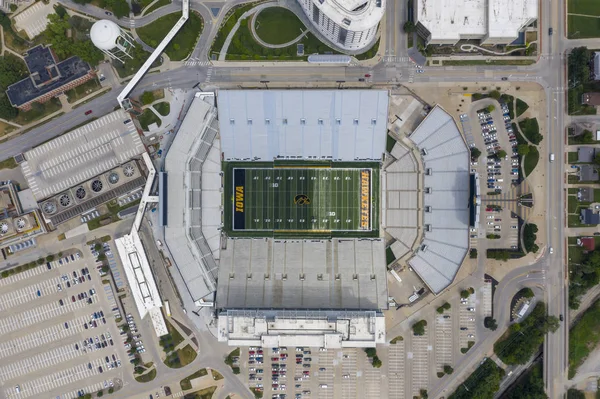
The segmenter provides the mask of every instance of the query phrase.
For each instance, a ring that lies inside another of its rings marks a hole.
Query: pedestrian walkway
[[[117,289],[121,289],[124,288],[124,283],[121,277],[119,270],[118,270],[116,261],[112,252],[109,254],[107,254],[107,258],[112,274]]]

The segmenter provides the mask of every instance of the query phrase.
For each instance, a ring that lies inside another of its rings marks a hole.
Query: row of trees
[[[495,343],[494,348],[494,352],[504,363],[509,365],[526,364],[543,342],[545,335],[549,332],[554,332],[558,328],[560,323],[557,317],[546,314],[546,305],[542,302],[538,302],[531,314],[521,322],[511,325],[508,330],[508,333]]]
[[[492,360],[488,359],[475,370],[455,392],[448,397],[450,399],[460,399],[489,398],[493,398],[495,393],[499,390],[500,382],[505,374],[504,370],[497,366]]]
[[[538,229],[537,225],[532,223],[527,223],[524,228],[523,239],[525,250],[527,252],[537,252],[539,249],[538,245],[534,242],[536,242]]]
[[[569,308],[576,309],[580,306],[579,297],[589,290],[592,287],[600,283],[600,252],[595,251],[583,255],[583,260],[579,263],[570,263],[569,294]]]

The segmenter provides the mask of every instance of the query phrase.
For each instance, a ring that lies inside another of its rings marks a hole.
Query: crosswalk
[[[214,67],[210,66],[207,71],[205,82],[208,83],[211,81],[212,71],[213,73],[213,68]]]
[[[184,65],[187,66],[212,66],[212,63],[208,60],[201,60],[198,58],[190,58],[189,60],[185,61]]]

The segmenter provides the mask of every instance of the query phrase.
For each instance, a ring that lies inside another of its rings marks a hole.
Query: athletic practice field
[[[333,231],[364,232],[373,230],[372,211],[373,170],[369,168],[290,167],[274,168],[234,168],[232,180],[232,230],[238,231],[323,232]]]

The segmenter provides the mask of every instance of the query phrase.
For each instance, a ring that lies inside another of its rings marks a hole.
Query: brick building
[[[94,77],[95,73],[88,63],[83,61],[79,57],[74,56],[60,62],[50,47],[39,45],[29,50],[24,58],[30,74],[27,78],[9,86],[6,92],[11,104],[15,107],[25,111],[29,110],[34,102],[43,103],[58,95],[83,83]]]

